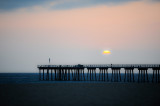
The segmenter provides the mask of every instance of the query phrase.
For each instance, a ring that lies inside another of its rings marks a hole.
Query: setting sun
[[[108,50],[104,50],[103,53],[104,54],[110,54],[112,53]]]

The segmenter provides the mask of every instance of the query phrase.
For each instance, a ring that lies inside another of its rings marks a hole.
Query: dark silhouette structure
[[[109,81],[108,73],[108,69],[111,68],[112,72],[111,81],[115,82],[122,81],[121,76],[121,69],[124,68],[125,72],[125,76],[123,81],[128,82],[133,82],[135,81],[134,74],[134,70],[136,67],[139,71],[138,76],[138,82],[149,82],[148,77],[148,70],[149,68],[153,70],[152,82],[160,82],[160,78],[159,80],[160,75],[159,73],[160,69],[160,65],[158,64],[115,64],[97,65],[83,65],[79,64],[77,65],[38,65],[39,73],[39,80],[46,80],[65,81],[71,81],[69,80],[76,81]],[[85,74],[84,73],[84,69],[87,69],[87,75]],[[97,72],[96,68],[97,69],[99,69],[99,72]],[[41,71],[43,71],[42,75],[41,72]],[[53,75],[54,72],[54,77]],[[98,73],[98,75],[96,74]]]

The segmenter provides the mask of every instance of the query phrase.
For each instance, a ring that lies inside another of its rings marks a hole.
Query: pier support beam
[[[74,76],[73,69],[71,69],[72,76],[72,80],[74,80]]]
[[[68,68],[68,79],[70,82],[70,68]]]
[[[78,67],[77,69],[78,77],[78,81],[80,81],[80,72],[78,71],[80,71]]]
[[[149,82],[148,77],[148,71],[147,73],[148,68],[138,68],[139,71],[138,76],[138,82],[142,81],[140,82],[147,82],[145,81]]]
[[[96,68],[92,67],[86,69],[88,70],[87,76],[87,80],[93,81],[94,79],[95,81],[96,75],[96,70],[95,72]],[[88,78],[89,78],[89,79],[88,80]]]
[[[85,82],[85,78],[84,69],[82,69],[83,73],[83,79]]]
[[[111,68],[112,70],[112,76],[111,81],[112,81],[116,82],[121,81],[121,77],[120,70],[122,68],[114,67],[116,68]]]
[[[41,80],[41,69],[39,69],[39,80]]]
[[[49,80],[49,69],[47,69],[46,81],[47,80]]]
[[[51,80],[53,80],[53,69],[51,69]]]
[[[55,73],[55,82],[57,79],[57,69],[54,69]]]
[[[43,70],[43,81],[44,79],[44,68]]]
[[[95,68],[94,72],[95,76],[95,81],[97,81],[96,70]]]
[[[58,80],[62,80],[62,74],[61,76],[62,72],[61,65],[59,66],[58,75],[59,76]]]
[[[125,76],[124,81],[133,82],[134,82],[134,71],[133,73],[134,68],[130,67],[126,68],[124,68],[125,70]]]
[[[151,69],[153,69],[153,71],[152,82],[160,83],[160,77],[159,70],[160,72],[160,67],[156,67]]]
[[[103,67],[99,68],[100,72],[99,70],[99,80],[104,81],[108,81],[108,67]]]

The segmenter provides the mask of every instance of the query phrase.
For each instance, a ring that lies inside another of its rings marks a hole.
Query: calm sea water
[[[110,72],[108,76],[109,76],[109,81],[104,81],[106,82],[102,81],[39,81],[39,74],[37,73],[0,73],[0,84],[10,84],[21,83],[19,84],[28,83],[65,83],[63,82],[68,83],[89,83],[87,82],[92,83],[111,83],[111,78],[112,74]],[[121,79],[123,80],[118,82],[121,83],[127,83],[129,82],[124,82],[124,76],[125,76],[122,72],[121,75]],[[134,74],[135,82],[136,84],[138,81],[138,74]],[[149,80],[150,83],[152,80],[152,74],[148,74]],[[97,80],[99,75],[97,72]],[[87,79],[87,74],[85,74],[85,75]],[[54,74],[53,75],[54,77]]]

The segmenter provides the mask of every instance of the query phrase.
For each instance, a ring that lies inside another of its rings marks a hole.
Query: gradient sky
[[[36,72],[37,70],[36,65],[41,64],[48,64],[48,58],[51,58],[51,64],[123,64],[139,64],[137,63],[146,64],[160,64],[160,0],[33,0],[0,0],[0,72]],[[104,55],[102,50],[110,50],[112,54],[108,55]]]

